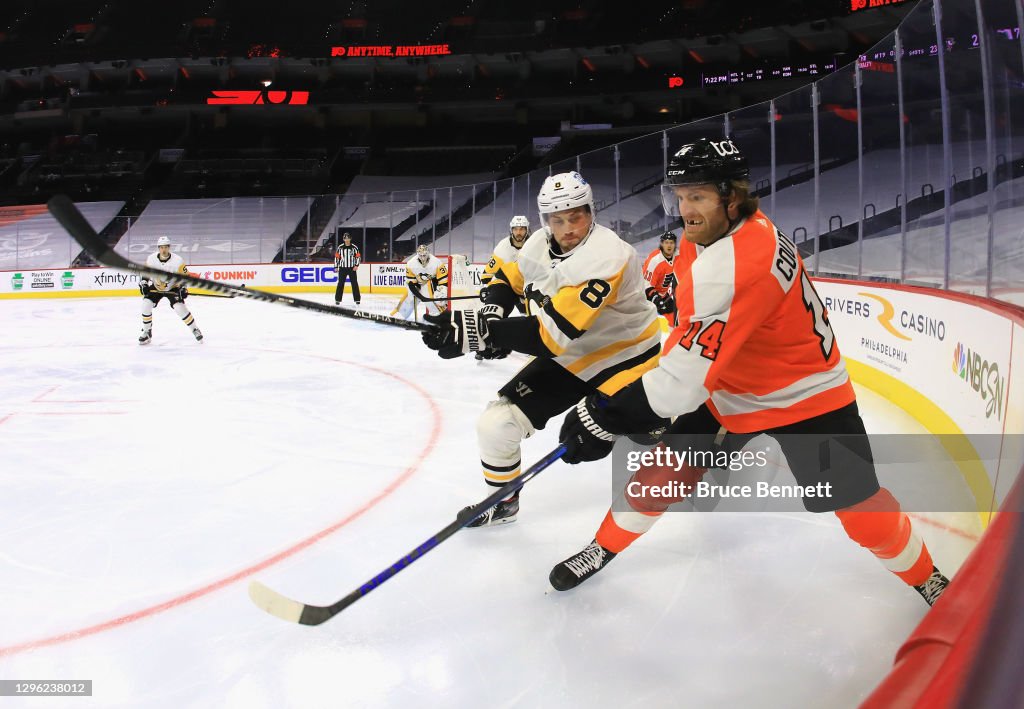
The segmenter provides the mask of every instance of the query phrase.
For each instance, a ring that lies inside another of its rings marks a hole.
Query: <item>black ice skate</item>
[[[196,327],[192,328],[192,332],[197,342],[203,342],[203,335],[200,330]]]
[[[482,515],[466,526],[468,528],[503,525],[514,522],[516,520],[519,509],[519,496],[518,492],[512,498],[500,502],[490,508]],[[473,506],[468,506],[459,514],[466,514]]]
[[[923,584],[914,587],[922,596],[929,606],[932,606],[949,584],[949,580],[934,566],[931,575]]]
[[[579,585],[606,565],[617,555],[601,546],[594,540],[580,552],[558,564],[553,568],[549,576],[549,581],[556,590],[563,591],[569,590]]]
[[[145,345],[150,344],[152,339],[152,335],[151,330],[144,329],[140,335],[138,341],[140,345]]]

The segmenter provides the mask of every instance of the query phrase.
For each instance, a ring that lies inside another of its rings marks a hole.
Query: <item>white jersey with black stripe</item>
[[[595,225],[586,240],[565,256],[552,255],[547,229],[543,228],[532,234],[520,252],[517,264],[522,283],[530,313],[539,318],[543,343],[555,356],[555,361],[584,380],[589,380],[605,370],[626,363],[660,345],[660,329],[655,308],[644,296],[645,285],[637,252],[613,231],[601,225]]]
[[[188,274],[187,268],[183,259],[176,254],[170,253],[169,258],[165,261],[160,259],[159,252],[155,252],[147,258],[146,263],[147,267],[175,274]],[[171,287],[168,280],[159,278],[154,278],[154,289],[161,292],[168,291]]]

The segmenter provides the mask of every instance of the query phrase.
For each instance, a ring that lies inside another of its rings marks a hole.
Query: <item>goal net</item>
[[[457,254],[439,257],[447,260],[449,278],[448,307],[457,310],[475,310],[481,308],[482,304],[478,297],[480,287],[480,283],[474,279],[474,274],[469,267],[469,259],[464,255]]]

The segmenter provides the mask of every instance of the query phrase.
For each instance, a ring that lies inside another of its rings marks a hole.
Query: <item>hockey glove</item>
[[[176,290],[179,300],[184,301],[188,294],[188,289],[184,286],[177,288]]]
[[[610,398],[599,395],[591,395],[568,413],[561,429],[560,439],[568,448],[563,460],[572,463],[603,458],[611,451],[616,436],[625,435],[631,440],[642,445],[653,445],[659,441],[671,421],[658,415],[651,409],[641,380],[637,380]],[[613,437],[611,443],[607,443],[607,434]],[[606,441],[602,447],[596,440]],[[597,457],[582,457],[588,455]]]
[[[469,352],[485,351],[487,347],[488,326],[490,322],[501,318],[500,308],[490,305],[476,311],[445,311],[437,315],[425,315],[425,320],[435,327],[423,332],[423,341],[431,349],[437,351],[440,357],[447,359],[458,357]]]
[[[671,314],[677,311],[674,300],[671,295],[663,295],[659,293],[653,288],[649,288],[646,292],[647,298],[651,303],[655,305],[658,315],[664,315]]]
[[[139,281],[139,288],[140,292],[143,297],[147,297],[150,293],[152,288],[153,282],[147,279],[143,279]]]
[[[486,349],[478,351],[476,358],[482,360],[486,360],[505,359],[511,352],[511,350],[506,348],[497,348],[489,346]]]
[[[567,415],[560,430],[559,439],[566,449],[562,457],[563,461],[570,464],[599,460],[607,456],[613,449],[617,435],[606,430],[600,423],[601,417],[600,411],[605,401],[598,399],[597,395],[591,395],[578,403]]]

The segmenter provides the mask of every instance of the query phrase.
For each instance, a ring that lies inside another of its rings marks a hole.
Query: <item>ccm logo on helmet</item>
[[[718,154],[723,157],[728,155],[739,154],[738,150],[734,145],[731,140],[718,141],[720,142],[709,141],[711,145]]]

